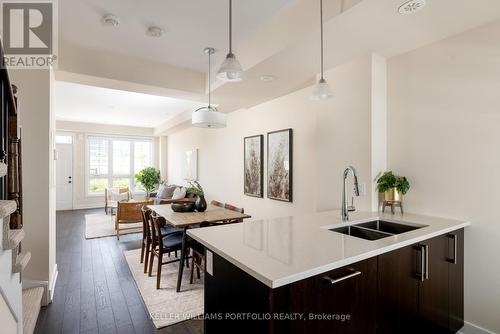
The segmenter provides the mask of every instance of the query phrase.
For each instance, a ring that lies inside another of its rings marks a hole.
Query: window
[[[103,194],[105,188],[114,187],[128,187],[132,190],[141,190],[136,188],[134,174],[144,168],[152,165],[152,141],[148,139],[116,138],[107,137],[89,136],[87,141],[88,145],[88,194]]]
[[[55,138],[56,144],[72,144],[72,139],[74,138],[70,135],[56,135]]]

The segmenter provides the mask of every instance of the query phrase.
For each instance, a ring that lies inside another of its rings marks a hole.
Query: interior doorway
[[[56,210],[73,210],[73,134],[56,134],[56,150],[57,154],[56,161]]]

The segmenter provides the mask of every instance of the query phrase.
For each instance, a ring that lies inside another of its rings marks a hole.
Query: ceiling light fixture
[[[334,96],[327,82],[324,78],[324,60],[323,62],[324,54],[323,29],[323,0],[320,0],[320,41],[321,45],[320,50],[320,75],[321,75],[320,79],[314,88],[310,96],[310,100],[322,100],[331,98]]]
[[[398,11],[400,14],[405,15],[411,14],[415,13],[423,8],[426,4],[426,0],[409,0],[411,1],[406,1],[406,2],[399,6]]]
[[[164,30],[160,27],[156,26],[151,26],[150,28],[149,26],[146,32],[146,36],[147,35],[151,37],[156,37],[156,38],[160,37],[164,34]]]
[[[244,72],[242,67],[236,57],[232,52],[232,0],[229,0],[229,51],[226,57],[217,73],[216,77],[222,81],[231,82],[237,82],[242,80]]]
[[[120,24],[120,20],[116,16],[109,14],[104,16],[103,15],[102,22],[103,24],[109,26],[116,27]]]
[[[216,51],[212,48],[208,47],[204,49],[205,54],[208,54],[208,106],[203,107],[196,110],[192,113],[192,125],[196,127],[211,128],[222,128],[226,127],[226,114],[217,111],[215,107],[211,105],[211,55]]]
[[[261,81],[266,82],[270,82],[275,80],[275,77],[272,75],[262,75],[260,78]]]

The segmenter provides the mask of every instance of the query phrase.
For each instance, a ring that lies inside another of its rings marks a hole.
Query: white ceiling
[[[59,36],[62,43],[67,42],[80,47],[126,55],[206,72],[206,59],[203,55],[203,48],[210,45],[225,54],[228,44],[228,0],[149,0],[145,1],[129,0],[59,0],[59,15],[60,21]],[[292,4],[297,0],[233,0],[233,39],[235,48],[259,26],[285,7]],[[162,38],[151,38],[144,33],[149,25],[158,25],[166,31]],[[116,28],[103,25],[101,21],[104,14],[112,14],[118,17],[122,23]]]
[[[66,82],[56,81],[55,86],[55,111],[57,120],[122,125],[152,128],[183,112],[194,110],[204,104],[179,99],[104,88],[90,86]]]

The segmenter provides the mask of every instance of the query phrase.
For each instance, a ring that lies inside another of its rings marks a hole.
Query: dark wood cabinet
[[[449,300],[449,328],[451,332],[455,333],[463,327],[464,323],[464,244],[464,230],[462,229],[450,233],[447,235],[448,239],[448,251],[450,255],[448,257],[449,267],[449,292],[448,296]]]
[[[377,303],[376,304],[377,259],[374,257],[345,267],[294,283],[289,286],[290,305],[289,312],[294,313],[304,314],[306,319],[302,321],[294,322],[288,333],[367,333],[375,333],[375,327]]]
[[[449,234],[440,236],[406,247],[379,256],[378,279],[378,298],[377,333],[399,333],[403,331],[409,333],[456,333],[463,325],[463,229]]]
[[[310,333],[378,333],[382,334],[403,333],[456,333],[463,325],[463,273],[464,233],[462,229],[371,258],[275,289],[270,288],[216,254],[213,254],[213,275],[205,274],[205,334],[235,331],[239,333],[289,333],[293,334]]]

